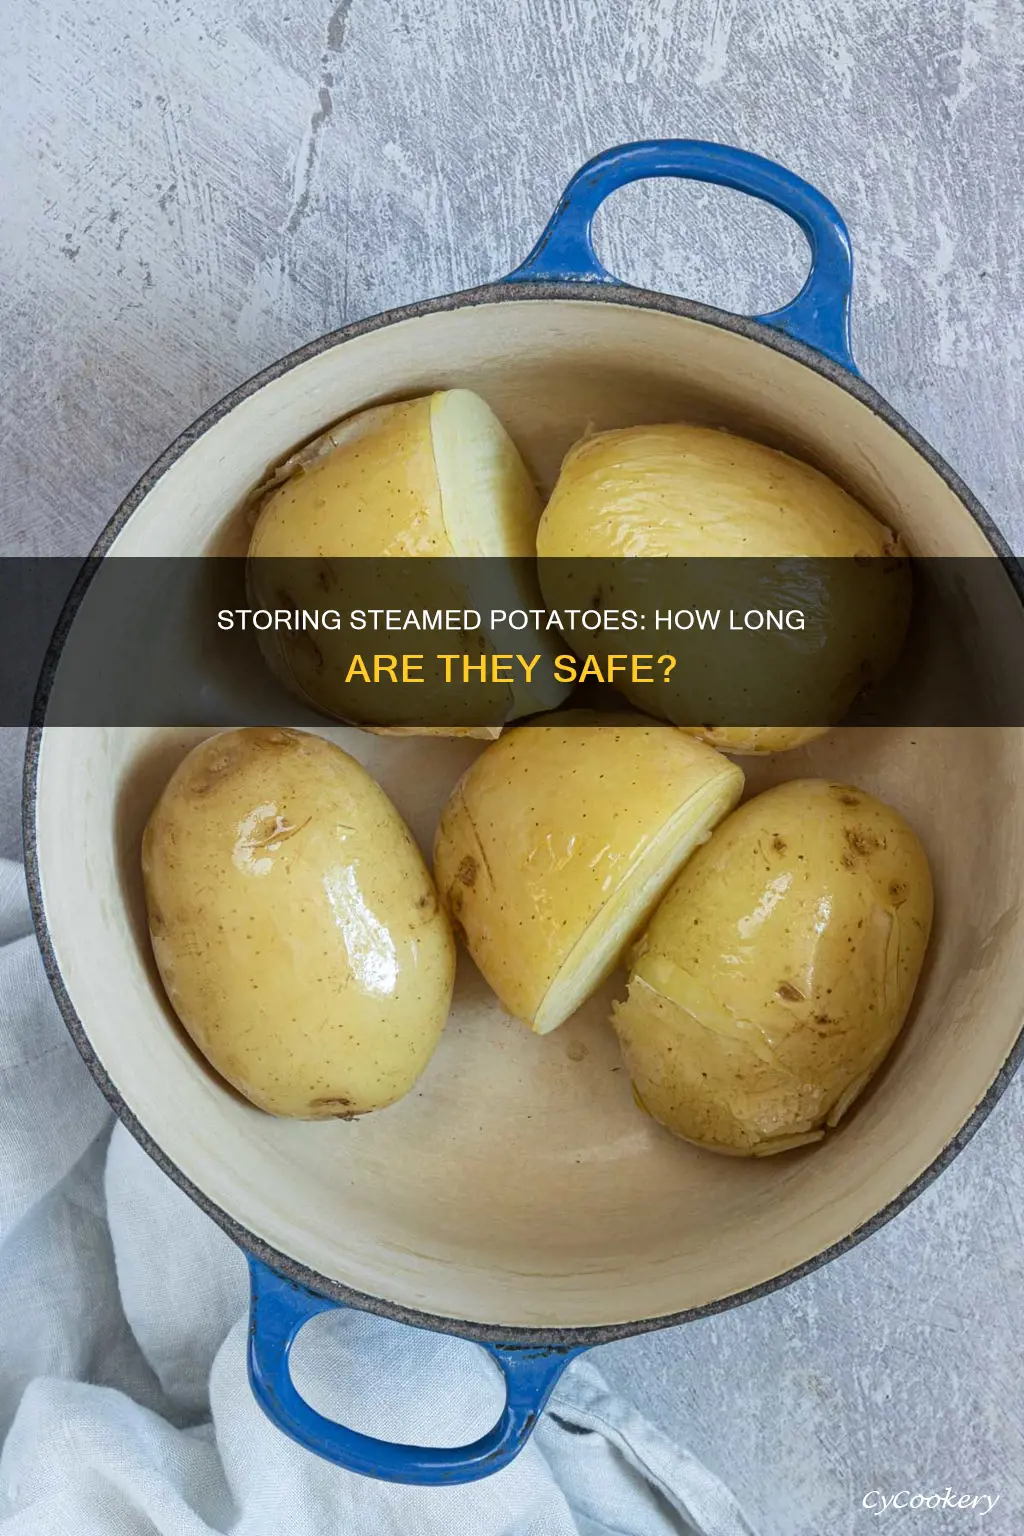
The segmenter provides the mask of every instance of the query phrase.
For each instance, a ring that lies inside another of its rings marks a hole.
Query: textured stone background
[[[1019,472],[1024,450],[1021,220],[1024,182],[1024,3],[999,0],[342,0],[133,0],[7,0],[0,122],[3,210],[0,285],[0,547],[5,552],[83,552],[137,476],[186,423],[236,383],[290,348],[346,320],[503,274],[525,254],[572,169],[597,150],[628,138],[684,134],[732,142],[778,158],[828,191],[847,217],[858,257],[854,344],[863,371],[963,474],[1020,550],[1024,544]],[[859,1508],[867,1489],[999,1493],[983,1529],[1010,1534],[1024,1529],[1020,1315],[1023,1292],[1024,1085],[1015,1086],[956,1165],[913,1208],[852,1254],[776,1297],[700,1324],[601,1351],[601,1366],[623,1389],[734,1484],[765,1536],[843,1536],[868,1530],[954,1532],[973,1530],[977,1514],[890,1514],[877,1522]],[[621,276],[741,310],[765,309],[795,292],[805,263],[798,238],[782,217],[729,193],[651,183],[617,194],[600,219],[604,255]],[[19,734],[4,731],[0,745],[0,844],[15,850]]]

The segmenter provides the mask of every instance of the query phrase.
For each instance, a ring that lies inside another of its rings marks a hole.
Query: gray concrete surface
[[[1020,550],[1024,543],[1019,471],[1024,451],[1024,269],[1020,241],[1024,168],[1024,8],[1019,0],[378,0],[141,0],[37,0],[31,7],[6,0],[0,114],[3,201],[0,300],[0,547],[5,553],[82,552],[139,473],[190,419],[263,364],[325,329],[387,307],[500,275],[524,255],[571,171],[596,150],[627,138],[680,134],[729,141],[780,159],[825,189],[846,213],[858,257],[854,343],[863,372],[957,466]],[[957,1164],[908,1212],[851,1255],[773,1298],[701,1324],[601,1351],[607,1375],[735,1485],[765,1536],[1024,1530],[1020,1315],[1023,1298],[1024,1087],[1016,1085]],[[657,184],[622,191],[601,216],[601,248],[620,275],[743,311],[779,303],[798,286],[804,258],[786,221],[732,194]],[[870,1491],[942,1492],[999,1494],[994,1511],[869,1513],[861,1502]],[[19,733],[0,743],[0,843],[15,848]]]

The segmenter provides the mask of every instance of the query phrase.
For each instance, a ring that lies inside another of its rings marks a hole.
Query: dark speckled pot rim
[[[43,903],[36,827],[37,781],[43,726],[29,730],[23,789],[23,828],[27,881],[33,919],[47,975],[65,1023],[90,1072],[122,1123],[163,1171],[242,1248],[297,1285],[340,1303],[408,1324],[481,1341],[564,1348],[597,1345],[707,1317],[766,1296],[813,1272],[872,1235],[911,1203],[948,1166],[973,1136],[1008,1086],[1024,1055],[1024,1026],[983,1099],[930,1165],[876,1214],[841,1239],[804,1262],[748,1288],[701,1305],[665,1315],[599,1326],[544,1328],[485,1324],[419,1311],[379,1296],[362,1293],[319,1273],[265,1242],[213,1201],[176,1166],[126,1104],[94,1050],[60,973]],[[555,300],[600,302],[663,311],[727,330],[783,353],[854,397],[908,442],[950,488],[985,535],[995,554],[1005,559],[1007,572],[1024,606],[1024,586],[1007,542],[983,507],[942,457],[866,382],[814,350],[761,323],[691,301],[625,286],[609,287],[600,283],[495,283],[399,308],[349,325],[305,345],[240,385],[190,425],[140,479],[98,537],[91,556],[102,556],[161,477],[209,429],[247,398],[309,359],[346,342],[409,319],[475,306]],[[36,706],[44,704],[60,652],[89,581],[83,578],[72,593],[51,645]]]

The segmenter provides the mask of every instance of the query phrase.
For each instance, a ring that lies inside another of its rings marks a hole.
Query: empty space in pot
[[[651,1318],[716,1301],[801,1264],[869,1219],[933,1161],[971,1113],[1004,1062],[1019,1029],[1024,853],[1019,802],[1021,731],[1006,729],[843,729],[786,756],[750,765],[749,792],[781,779],[817,775],[856,782],[902,811],[920,835],[934,867],[937,912],[931,952],[910,1024],[883,1073],[841,1130],[819,1147],[758,1162],[714,1157],[677,1141],[637,1110],[606,1015],[622,974],[561,1030],[540,1039],[506,1016],[463,954],[454,1009],[437,1055],[407,1100],[353,1124],[274,1121],[222,1087],[189,1046],[158,992],[146,944],[134,850],[164,775],[201,732],[49,730],[39,761],[38,851],[50,933],[67,989],[97,1057],[157,1147],[215,1204],[260,1239],[330,1279],[400,1305],[477,1323],[542,1327],[597,1325]],[[805,456],[833,473],[923,554],[985,554],[987,543],[956,497],[913,448],[865,406],[800,364],[743,336],[678,315],[590,301],[517,301],[430,313],[359,337],[309,359],[244,400],[187,449],[150,491],[114,543],[114,555],[186,555],[225,547],[242,501],[270,463],[338,418],[370,402],[454,385],[478,390],[498,412],[546,488],[566,448],[586,429],[679,418],[727,425]],[[478,744],[435,740],[392,740],[316,725],[372,769],[428,851],[439,808]]]

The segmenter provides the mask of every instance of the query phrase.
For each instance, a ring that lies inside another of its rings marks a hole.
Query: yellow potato
[[[454,979],[454,941],[425,864],[406,826],[381,788],[353,758],[319,737],[291,730],[258,728],[224,732],[201,743],[181,763],[162,794],[143,835],[142,862],[152,946],[168,998],[192,1039],[218,1072],[256,1105],[274,1115],[304,1118],[351,1117],[392,1104],[408,1092],[430,1059],[446,1020]]]
[[[688,727],[680,727],[722,752],[739,756],[763,756],[796,749],[825,734],[827,727]]]
[[[682,1138],[727,1154],[767,1155],[818,1140],[839,1121],[881,1064],[905,1021],[925,954],[932,921],[932,882],[927,858],[914,832],[896,812],[856,787],[819,780],[795,780],[770,789],[737,809],[683,869],[635,949],[626,1001],[615,1006],[613,1021],[640,1103],[656,1119]]]
[[[748,607],[778,607],[780,591],[806,614],[805,629],[738,638],[727,632],[728,619],[712,631],[661,636],[667,649],[679,648],[680,661],[666,682],[618,685],[631,702],[736,755],[789,750],[819,735],[845,716],[858,692],[890,670],[904,639],[910,606],[909,566],[901,540],[825,474],[784,453],[716,428],[666,423],[607,431],[582,439],[568,453],[538,529],[537,544],[545,600],[551,608],[585,605],[590,587],[600,585],[604,600],[637,608],[735,607],[739,617]],[[706,720],[743,720],[751,705],[751,674],[757,676],[753,696],[771,724],[708,726]],[[663,592],[648,561],[670,557],[699,564],[667,568]],[[645,561],[633,584],[625,566],[588,567],[587,561],[623,562],[636,558]],[[773,561],[801,561],[783,583]],[[720,563],[738,557],[744,561],[731,583]],[[621,650],[621,636],[609,648]]]
[[[770,559],[895,554],[902,548],[896,536],[831,479],[809,465],[775,449],[719,429],[680,423],[631,427],[598,433],[582,439],[569,450],[537,533],[540,557],[677,557],[744,556]]]
[[[502,734],[502,727],[433,727],[365,726],[364,729],[373,734],[385,736],[439,736],[447,738],[462,738],[492,741]]]
[[[349,417],[297,452],[274,473],[262,497],[249,553],[254,557],[373,558],[388,556],[533,556],[541,506],[538,493],[511,439],[483,399],[467,390],[452,390],[368,408]]]
[[[479,968],[507,1009],[543,1035],[559,1025],[604,981],[684,861],[740,797],[743,772],[719,754],[674,729],[642,720],[565,715],[546,723],[515,728],[483,751],[463,776],[442,814],[434,849],[435,875],[441,899]]]
[[[380,602],[396,611],[476,608],[486,617],[490,606],[539,608],[541,600],[533,565],[541,499],[513,442],[486,403],[471,391],[456,389],[368,408],[338,424],[282,464],[259,490],[246,573],[253,607],[292,610],[336,608],[342,612]],[[258,644],[271,670],[294,693],[323,713],[358,724],[452,735],[494,734],[487,725],[557,705],[568,690],[552,681],[553,648],[543,635],[535,647],[545,655],[532,685],[479,684],[463,695],[442,684],[431,691],[432,668],[425,666],[425,684],[395,687],[346,680],[353,652],[395,651],[387,635],[368,631],[365,646],[346,624],[341,630],[273,628],[258,632]],[[469,651],[476,660],[488,649],[508,650],[507,642],[489,648],[486,630],[456,635],[426,631],[413,651]],[[382,595],[382,567],[355,563],[393,560]],[[492,557],[486,570],[469,562],[478,557]],[[418,569],[418,557],[436,557],[429,566]],[[436,560],[453,559],[450,576]],[[389,637],[408,648],[409,635]]]

